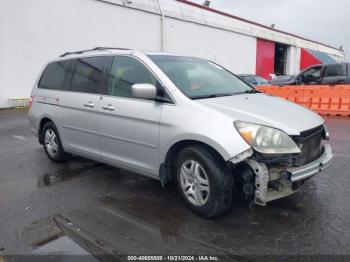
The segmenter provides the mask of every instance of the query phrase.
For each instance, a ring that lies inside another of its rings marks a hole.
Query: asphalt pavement
[[[29,129],[26,110],[0,110],[0,255],[61,254],[101,255],[108,254],[121,255],[125,254],[222,255],[350,255],[350,118],[327,117],[327,122],[331,136],[330,142],[335,153],[335,158],[330,168],[308,181],[301,191],[287,198],[271,202],[266,207],[250,206],[236,195],[228,213],[212,220],[204,219],[192,213],[181,199],[175,187],[162,188],[160,182],[112,167],[74,156],[64,164],[54,164],[47,158],[42,147]]]

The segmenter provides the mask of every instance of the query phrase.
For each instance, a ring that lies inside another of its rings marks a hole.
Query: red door
[[[257,41],[257,49],[256,70],[256,74],[263,77],[267,79],[271,79],[269,75],[274,73],[275,53],[275,43],[270,41],[259,39]]]

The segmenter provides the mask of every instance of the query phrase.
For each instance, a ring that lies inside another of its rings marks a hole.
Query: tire
[[[196,213],[207,218],[211,218],[220,215],[227,211],[231,205],[233,184],[233,179],[231,174],[226,166],[225,162],[211,150],[203,146],[198,145],[194,145],[185,148],[180,152],[176,160],[176,180],[180,193],[189,207]]]
[[[66,158],[66,154],[64,151],[62,146],[60,137],[56,127],[53,122],[47,122],[44,126],[42,130],[43,147],[44,147],[45,152],[49,159],[56,163],[63,162]]]

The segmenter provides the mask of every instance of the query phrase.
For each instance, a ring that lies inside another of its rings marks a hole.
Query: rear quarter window
[[[38,86],[39,88],[55,90],[65,90],[65,81],[69,74],[71,74],[71,61],[61,61],[57,62],[54,62],[49,64],[44,71],[44,72],[39,82]]]
[[[325,73],[325,77],[334,77],[345,76],[347,75],[346,70],[346,64],[337,64],[333,65],[328,65],[326,68]]]

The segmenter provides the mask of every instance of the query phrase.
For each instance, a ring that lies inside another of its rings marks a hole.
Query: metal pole
[[[160,12],[161,16],[161,51],[164,51],[165,47],[165,16],[161,7],[160,4],[159,0],[155,0],[157,1],[158,8]]]

